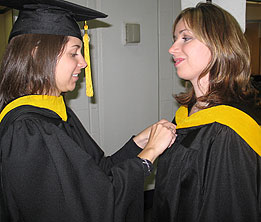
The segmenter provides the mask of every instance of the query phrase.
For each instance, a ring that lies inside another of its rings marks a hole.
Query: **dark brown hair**
[[[209,87],[207,93],[199,98],[196,98],[192,87],[188,92],[177,95],[175,97],[178,102],[183,105],[188,105],[193,104],[196,100],[204,102],[208,104],[207,108],[218,104],[224,104],[248,100],[250,98],[254,97],[254,90],[251,85],[250,80],[251,69],[250,66],[250,53],[248,44],[238,23],[233,16],[226,11],[219,7],[210,3],[199,3],[196,7],[184,9],[175,20],[174,25],[174,32],[178,22],[182,19],[187,27],[192,31],[196,38],[207,46],[211,52],[211,61],[199,77],[199,79],[206,75],[209,71]]]
[[[40,34],[24,34],[12,38],[6,49],[5,53],[2,59],[0,70],[0,109],[2,109],[7,103],[16,98],[21,96],[35,94],[48,94],[56,90],[55,75],[55,69],[58,57],[62,54],[69,37],[64,36]]]

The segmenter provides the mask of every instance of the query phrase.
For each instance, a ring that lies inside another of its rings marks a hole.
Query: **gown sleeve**
[[[55,222],[59,221],[68,222],[76,221],[81,222],[85,221],[102,222],[143,221],[143,194],[144,172],[141,160],[133,155],[129,156],[126,152],[121,151],[113,156],[110,164],[106,164],[107,172],[99,166],[105,157],[100,149],[95,151],[95,145],[88,139],[82,142],[87,142],[84,149],[64,131],[52,123],[36,118],[25,118],[14,122],[6,131],[1,139],[2,155],[2,178],[4,198],[7,208],[10,221],[43,222]],[[122,149],[128,149],[128,144]],[[87,151],[90,146],[90,152]]]
[[[133,139],[134,136],[130,138],[124,146],[112,155],[110,156],[105,156],[103,151],[92,138],[85,129],[78,118],[73,111],[69,108],[67,108],[68,110],[68,115],[69,117],[68,124],[64,124],[64,128],[67,128],[67,131],[71,138],[75,138],[73,139],[83,148],[85,148],[86,152],[90,154],[95,161],[100,167],[102,169],[106,172],[110,172],[111,167],[115,166],[114,165],[131,158],[137,157],[137,156],[142,150],[141,148],[137,146]],[[73,128],[73,130],[70,129]]]

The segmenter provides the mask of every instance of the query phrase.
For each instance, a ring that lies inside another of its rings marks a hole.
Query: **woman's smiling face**
[[[211,59],[211,53],[208,47],[197,39],[193,33],[186,25],[182,18],[177,24],[175,29],[174,36],[174,43],[169,50],[169,52],[173,57],[177,71],[178,76],[183,79],[191,81],[194,87],[197,83],[198,78],[202,72],[208,65]],[[206,77],[208,78],[209,73]]]
[[[61,56],[58,58],[56,67],[55,76],[55,80],[57,89],[57,93],[56,96],[60,95],[62,92],[73,91],[76,85],[77,80],[79,79],[78,75],[81,73],[81,69],[85,68],[87,64],[86,63],[81,53],[82,43],[82,42],[79,38],[68,36],[69,39]]]

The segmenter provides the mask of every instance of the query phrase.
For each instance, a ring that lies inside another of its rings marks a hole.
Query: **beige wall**
[[[246,12],[246,20],[261,20],[261,4],[259,3],[251,4],[253,3],[247,3]]]
[[[247,27],[245,34],[249,44],[251,53],[251,62],[252,74],[255,75],[261,75],[261,3],[247,3],[246,13]]]

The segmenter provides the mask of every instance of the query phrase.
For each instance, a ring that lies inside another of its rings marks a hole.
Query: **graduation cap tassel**
[[[87,22],[85,20],[85,24],[84,27],[85,33],[83,38],[84,46],[84,56],[85,60],[87,63],[87,67],[85,69],[86,87],[86,94],[88,97],[92,97],[93,95],[93,89],[91,73],[90,55],[89,52],[89,37],[87,32],[88,28]]]

